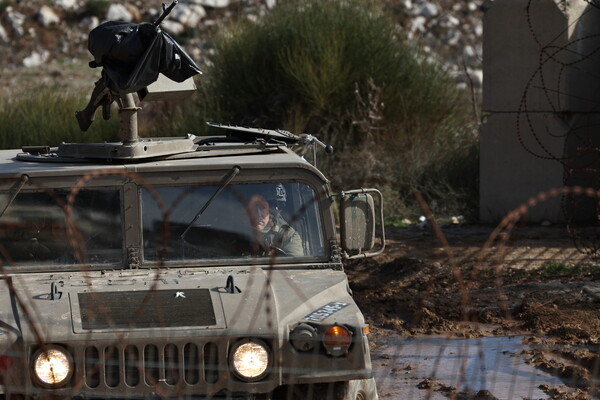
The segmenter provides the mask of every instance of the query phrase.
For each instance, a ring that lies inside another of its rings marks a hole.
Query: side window
[[[33,192],[27,191],[20,192],[0,218],[0,258],[5,265],[61,265],[81,263],[101,264],[120,263],[123,257],[121,203],[120,192],[116,189],[84,189],[77,194],[73,206],[71,226],[68,225],[65,207],[70,190],[65,189],[50,189]],[[11,196],[6,193],[0,193],[0,209],[4,209]]]
[[[252,258],[270,256],[286,258],[320,257],[326,255],[321,224],[314,190],[304,183],[269,183],[228,185],[213,201],[209,201],[219,186],[184,186],[155,188],[160,203],[144,188],[141,192],[145,260],[156,261],[163,257],[167,260],[213,259],[224,258]],[[158,204],[165,205],[162,210]]]

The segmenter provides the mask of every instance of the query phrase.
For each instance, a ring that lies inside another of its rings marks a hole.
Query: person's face
[[[268,223],[270,218],[270,214],[269,205],[264,199],[257,199],[256,201],[252,202],[251,209],[253,213],[254,221],[254,228],[258,230],[262,230],[266,227]]]

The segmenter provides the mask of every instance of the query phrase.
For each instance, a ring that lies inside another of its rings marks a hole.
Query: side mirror
[[[383,228],[383,199],[381,193],[375,189],[358,189],[360,190],[345,191],[341,193],[340,208],[341,240],[341,245],[347,259],[373,256],[382,253],[385,246],[385,236]],[[371,193],[375,194],[379,199],[380,212],[379,219],[381,230],[381,246],[376,252],[364,253],[364,251],[371,251],[375,246],[377,220],[375,202]]]

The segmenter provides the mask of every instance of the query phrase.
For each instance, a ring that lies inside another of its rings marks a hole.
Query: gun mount
[[[138,112],[141,108],[136,105],[134,93],[122,93],[106,88],[99,90],[95,87],[92,99],[100,97],[96,100],[91,100],[85,109],[76,113],[76,117],[83,132],[94,120],[93,112],[101,105],[103,109],[102,115],[105,120],[110,118],[110,108],[113,101],[118,105],[119,127],[119,135],[123,141],[119,143],[64,143],[58,146],[57,155],[61,157],[114,159],[130,159],[149,158],[192,151],[197,148],[193,140],[193,134],[183,138],[172,137],[166,138],[140,138],[138,134]],[[192,77],[182,82],[175,82],[160,73],[157,81],[137,92],[137,97],[143,101],[156,101],[185,98],[191,95],[197,90]],[[81,126],[88,121],[87,126]]]
[[[160,29],[160,24],[179,2],[175,0],[167,7],[163,4],[163,13],[153,23],[135,24],[109,21],[92,30],[89,35],[88,48],[95,59],[88,64],[93,68],[102,67],[101,79],[96,82],[89,101],[85,108],[76,112],[75,116],[81,130],[86,132],[93,122],[98,108],[102,106],[102,115],[105,120],[111,119],[111,104],[116,103],[118,107],[121,143],[87,144],[63,144],[59,146],[57,154],[62,157],[115,159],[131,159],[152,157],[194,150],[194,142],[189,138],[162,138],[142,139],[138,135],[137,112],[141,109],[135,104],[134,93],[142,100],[151,101],[182,97],[194,93],[196,89],[192,77],[201,72],[189,55],[167,34]]]
[[[312,164],[316,166],[316,151],[319,146],[329,153],[333,152],[333,147],[325,144],[310,134],[295,135],[283,130],[273,130],[207,123],[212,127],[220,130],[221,134],[210,137],[197,137],[189,133],[184,137],[163,137],[141,138],[138,133],[138,112],[140,108],[136,102],[135,95],[141,101],[158,101],[184,98],[193,94],[197,90],[192,76],[202,73],[189,55],[166,33],[160,29],[160,24],[178,3],[174,0],[169,7],[163,6],[163,12],[154,22],[138,24],[108,21],[93,29],[89,34],[88,49],[95,59],[88,64],[92,68],[102,67],[101,78],[96,82],[87,105],[74,114],[82,132],[86,132],[94,121],[97,109],[101,107],[103,119],[111,119],[111,108],[114,102],[118,108],[120,142],[106,143],[64,143],[55,148],[40,146],[24,148],[18,159],[25,161],[58,162],[84,162],[121,160],[126,161],[161,158],[193,152],[215,144],[234,146],[244,143],[263,148],[273,146],[303,146],[302,155],[312,148]]]

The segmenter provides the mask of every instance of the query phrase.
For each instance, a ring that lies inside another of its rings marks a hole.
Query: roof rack
[[[267,143],[290,146],[298,145],[302,146],[306,149],[312,148],[313,156],[313,165],[316,165],[316,155],[317,147],[321,147],[330,155],[333,151],[333,146],[325,144],[315,137],[305,133],[298,135],[293,134],[289,131],[278,129],[273,130],[269,129],[245,127],[207,122],[207,125],[211,127],[221,129],[225,131],[225,136],[211,137],[198,139],[194,142],[199,146],[210,144],[223,143],[246,143],[261,140]]]
[[[258,140],[262,140],[266,143],[271,143],[285,145],[293,145],[301,143],[303,140],[301,137],[284,130],[271,130],[269,129],[246,127],[208,122],[206,123],[210,127],[220,129],[225,131],[225,137],[221,136],[204,138],[195,142],[197,145],[201,145],[213,143],[241,143],[254,142]]]

